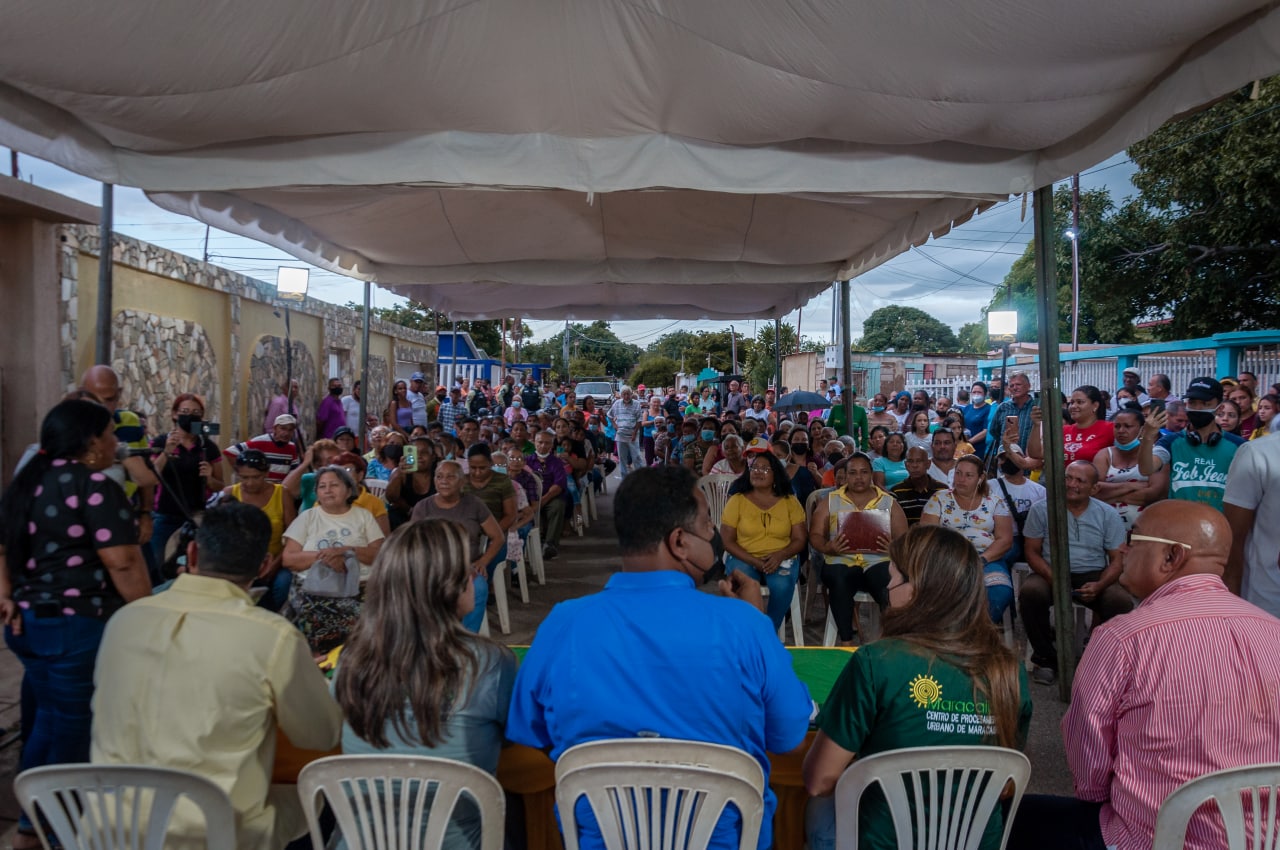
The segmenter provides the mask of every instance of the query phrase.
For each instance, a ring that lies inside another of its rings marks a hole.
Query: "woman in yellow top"
[[[796,558],[805,548],[805,512],[794,495],[785,467],[770,451],[757,451],[751,455],[745,471],[730,487],[731,496],[721,517],[720,531],[726,555],[725,562],[727,572],[739,571],[769,588],[767,612],[775,629],[780,628],[790,606],[798,576],[798,562]]]
[[[907,531],[908,523],[900,505],[889,493],[874,484],[871,459],[860,451],[848,457],[845,469],[846,484],[830,493],[816,505],[810,526],[809,544],[820,556],[818,570],[821,581],[827,589],[831,613],[837,629],[840,646],[852,646],[854,634],[854,597],[858,592],[867,591],[883,609],[888,604],[889,570],[887,552],[889,544]],[[879,537],[874,550],[867,549],[853,550],[838,523],[851,512],[878,511],[887,515],[888,534]]]
[[[235,460],[235,472],[239,482],[223,489],[223,497],[232,499],[260,508],[270,520],[272,532],[269,547],[270,560],[269,572],[254,584],[267,585],[268,591],[258,603],[269,610],[278,611],[286,602],[293,574],[282,569],[283,533],[296,517],[296,510],[284,487],[268,480],[269,460],[263,452],[250,449],[241,453]]]

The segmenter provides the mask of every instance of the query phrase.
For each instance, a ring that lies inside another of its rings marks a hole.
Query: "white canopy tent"
[[[1066,5],[984,0],[945,4],[888,0],[725,3],[708,0],[311,0],[307,3],[119,1],[107,14],[88,14],[74,0],[19,0],[6,6],[0,33],[0,142],[105,182],[142,187],[159,205],[276,246],[318,266],[384,285],[460,318],[521,314],[535,318],[776,317],[795,309],[831,282],[864,272],[1006,195],[1033,189],[1100,161],[1168,120],[1280,68],[1280,8],[1263,0],[1088,0]]]

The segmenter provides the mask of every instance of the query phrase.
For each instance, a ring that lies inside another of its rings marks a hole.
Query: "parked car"
[[[591,397],[597,406],[607,408],[616,397],[616,390],[615,385],[612,381],[602,380],[584,380],[577,383],[574,389],[579,400]]]

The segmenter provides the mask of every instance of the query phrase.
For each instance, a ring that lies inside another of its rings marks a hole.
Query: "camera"
[[[208,437],[219,436],[220,432],[220,423],[214,422],[209,422],[201,421],[198,426],[196,435],[203,437]]]

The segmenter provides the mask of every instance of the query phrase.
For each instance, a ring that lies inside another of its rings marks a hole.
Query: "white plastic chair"
[[[870,594],[860,591],[854,595],[855,614],[854,625],[857,632],[860,645],[864,645],[878,638],[880,629],[880,609],[874,598]],[[836,645],[838,638],[838,630],[831,610],[828,606],[824,635],[823,646],[832,647]],[[869,608],[869,613],[865,620],[869,624],[864,627],[862,617],[857,614],[858,607],[866,604]]]
[[[1191,819],[1204,804],[1211,801],[1216,805],[1226,829],[1227,850],[1275,850],[1280,847],[1280,825],[1277,811],[1280,807],[1280,763],[1226,769],[1201,776],[1182,785],[1165,799],[1158,810],[1153,846],[1165,850],[1181,850],[1185,844],[1185,835]]]
[[[97,850],[161,850],[176,802],[184,796],[202,811],[205,823],[204,839],[207,850],[232,850],[236,845],[235,814],[226,792],[207,778],[181,770],[148,766],[76,764],[31,768],[14,779],[14,795],[35,826],[43,847],[51,846],[40,819],[47,823],[56,842],[67,848],[93,848]],[[141,797],[144,805],[134,804]]]
[[[804,623],[800,598],[800,588],[798,584],[793,590],[789,611],[789,618],[795,647],[804,647],[803,624]],[[786,643],[785,635],[787,622],[785,617],[778,630],[778,636],[781,642]],[[770,592],[767,585],[761,584],[762,599],[767,602]],[[792,569],[799,569],[798,563]]]
[[[715,527],[719,528],[724,509],[729,499],[728,488],[739,477],[731,474],[708,474],[698,479],[697,486],[702,492],[707,503],[712,522]]]
[[[704,850],[724,809],[732,803],[741,815],[740,850],[756,849],[763,816],[764,777],[759,764],[748,754],[731,746],[667,739],[620,739],[583,743],[564,752],[556,764],[556,798],[566,850],[579,850],[575,804],[585,795],[597,819],[606,850]]]
[[[545,585],[545,563],[542,555],[541,526],[541,509],[534,511],[533,526],[525,542],[526,557],[532,567],[540,585]],[[532,473],[537,484],[537,501],[540,502],[543,489],[542,479],[536,473]]]
[[[481,821],[481,850],[502,850],[504,834],[505,796],[496,779],[484,771],[463,762],[423,756],[378,756],[331,756],[311,762],[298,775],[298,792],[305,812],[313,847],[325,847],[318,818],[324,802],[328,802],[348,850],[438,850],[443,844],[450,818],[464,793],[475,801]]]
[[[501,561],[495,567],[492,579],[489,583],[489,592],[493,595],[498,616],[500,628],[503,634],[510,634],[511,630],[507,592],[508,574],[508,561]],[[482,535],[480,545],[482,550],[488,547],[489,540],[486,535]],[[482,629],[481,634],[488,636],[487,623],[482,622]]]
[[[1008,781],[1015,785],[1000,847],[1004,847],[1030,773],[1030,762],[1021,752],[997,747],[923,747],[889,751],[856,760],[841,776],[835,790],[838,850],[856,850],[858,844],[859,807],[864,791],[874,783],[881,786],[894,823],[897,847],[903,850],[977,850],[989,820]]]
[[[366,478],[363,482],[365,489],[374,496],[385,501],[386,497],[388,482],[384,480],[375,478]]]

